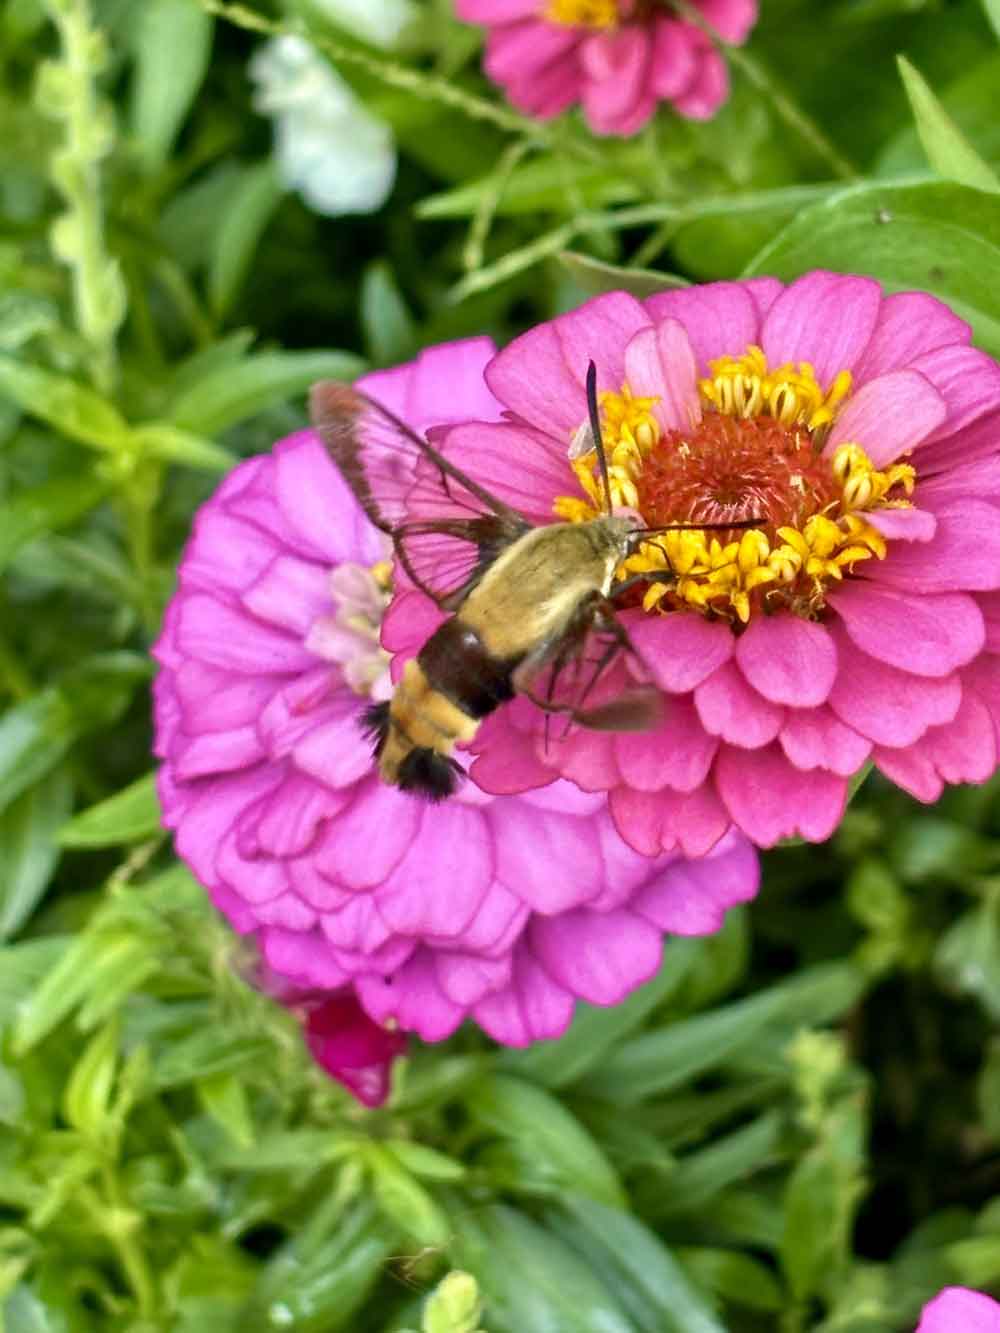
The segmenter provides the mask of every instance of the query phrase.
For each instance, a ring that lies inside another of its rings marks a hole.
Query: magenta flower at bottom
[[[562,781],[522,796],[494,798],[469,781],[444,805],[432,806],[380,782],[358,723],[363,709],[391,688],[379,634],[390,571],[384,537],[369,524],[314,433],[305,430],[239,466],[198,513],[157,646],[156,734],[161,805],[179,852],[237,931],[254,934],[268,966],[294,989],[334,997],[324,1010],[312,994],[306,1007],[309,1042],[323,1064],[357,1092],[356,1070],[387,1063],[385,1050],[357,1031],[354,999],[380,1028],[439,1041],[469,1015],[499,1041],[515,1046],[557,1036],[568,1026],[576,999],[613,1005],[658,970],[665,933],[698,934],[718,930],[728,907],[755,895],[757,860],[747,841],[733,832],[700,861],[675,853],[650,859],[627,846],[614,830],[605,798]],[[368,377],[363,386],[419,429],[469,417],[496,421],[500,413],[481,376],[494,348],[482,339],[431,349],[409,366]],[[384,1095],[386,1081],[366,1076],[369,1099]]]
[[[916,1333],[1000,1333],[1000,1304],[984,1294],[958,1287],[951,1287],[943,1290],[924,1307]]]
[[[680,114],[692,119],[709,119],[726,100],[729,90],[727,66],[706,33],[657,0],[456,0],[456,12],[461,19],[489,26],[484,70],[505,89],[514,106],[543,120],[581,102],[589,127],[597,134],[632,136],[649,121],[660,101],[669,101]],[[729,43],[742,44],[757,19],[757,0],[692,0],[710,27]]]

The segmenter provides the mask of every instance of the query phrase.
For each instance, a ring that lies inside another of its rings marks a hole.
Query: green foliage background
[[[881,1333],[912,1328],[921,1303],[946,1282],[1000,1289],[1000,785],[954,791],[930,811],[870,778],[831,844],[769,853],[761,898],[713,939],[671,941],[661,975],[616,1010],[582,1010],[565,1039],[521,1053],[498,1050],[470,1029],[439,1048],[414,1048],[387,1109],[367,1114],[310,1064],[294,1021],[242,983],[240,951],[160,834],[151,779],[148,654],[192,513],[230,464],[303,424],[303,391],[314,379],[402,361],[425,343],[485,331],[501,340],[599,290],[768,271],[787,280],[816,265],[874,274],[888,287],[933,290],[973,324],[978,345],[1000,356],[1000,5],[988,0],[767,0],[750,48],[734,55],[734,98],[715,121],[697,126],[668,114],[631,142],[593,140],[574,117],[537,127],[510,110],[478,74],[479,33],[452,20],[449,0],[425,0],[400,49],[388,57],[324,22],[319,2],[242,8],[177,0],[1,0],[0,34],[0,940],[0,1325],[5,1333],[368,1331],[531,1333]],[[270,125],[252,112],[245,64],[264,33],[306,30],[397,135],[401,173],[390,203],[375,217],[321,220],[280,187],[270,157]]]

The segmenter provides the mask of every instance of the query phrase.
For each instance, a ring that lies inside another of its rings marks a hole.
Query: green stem
[[[535,145],[529,140],[520,138],[506,147],[482,195],[470,227],[468,236],[463,252],[463,266],[468,273],[482,267],[484,249],[494,217],[514,171],[517,166]]]
[[[688,0],[672,0],[672,5],[688,22],[697,27],[725,52],[726,58],[748,78],[755,88],[767,97],[780,117],[829,164],[835,175],[845,180],[856,180],[860,178],[858,170],[836,147],[815,121],[809,116],[778,86],[770,72],[742,48],[728,43]]]
[[[104,394],[111,393],[117,373],[116,334],[125,312],[124,288],[117,264],[106,254],[101,196],[100,163],[113,143],[110,114],[97,95],[96,77],[101,65],[101,33],[92,26],[88,0],[46,0],[46,8],[61,37],[62,61],[43,67],[40,95],[44,108],[65,122],[65,145],[54,154],[51,166],[52,179],[67,203],[67,212],[55,222],[52,235],[53,250],[71,269],[77,325],[90,350],[90,372],[96,388]],[[51,95],[51,108],[45,105]]]

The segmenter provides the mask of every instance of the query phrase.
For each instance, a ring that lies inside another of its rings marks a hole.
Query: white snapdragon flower
[[[404,27],[413,20],[416,10],[411,0],[310,0],[311,7],[334,24],[373,45],[388,49],[395,45]]]
[[[391,130],[361,103],[347,84],[305,39],[284,35],[264,43],[253,56],[248,70],[257,87],[254,108],[275,120],[275,149],[280,177],[287,187],[298,191],[312,210],[329,216],[376,211],[392,190],[396,171],[396,153]]]

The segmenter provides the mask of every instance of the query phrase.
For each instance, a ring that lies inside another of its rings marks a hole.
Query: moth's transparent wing
[[[386,409],[353,388],[334,382],[323,382],[313,387],[309,400],[313,423],[331,456],[371,521],[390,535],[406,575],[445,610],[454,610],[481,574],[504,548],[527,532],[532,526],[524,517],[465,474],[431,444]]]
[[[514,689],[524,694],[547,713],[561,715],[570,723],[601,731],[644,731],[654,728],[663,718],[663,700],[650,672],[608,599],[598,596],[582,604],[558,640],[541,646],[513,674]],[[632,670],[626,671],[626,660],[631,660]],[[636,682],[636,666],[641,679]]]

